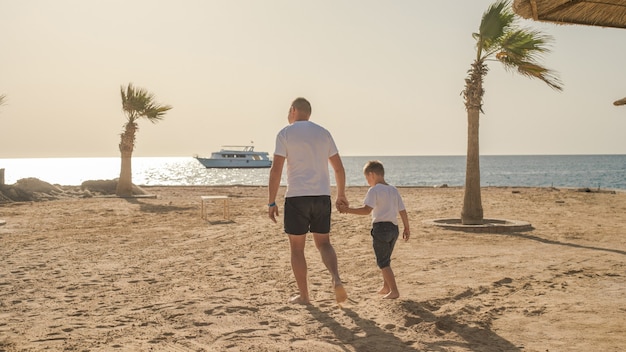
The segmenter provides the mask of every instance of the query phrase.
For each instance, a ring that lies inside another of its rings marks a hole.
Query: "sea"
[[[626,155],[526,155],[504,156],[480,156],[481,186],[555,187],[626,190]],[[242,185],[266,186],[270,169],[207,169],[192,157],[132,157],[133,184],[149,186],[198,186],[202,185],[213,186]],[[367,186],[361,170],[368,160],[379,160],[385,165],[387,183],[397,186],[436,187],[446,185],[450,187],[464,186],[465,174],[465,156],[342,156],[348,186]],[[87,180],[105,180],[119,177],[120,157],[99,158],[30,158],[0,159],[0,169],[4,169],[5,184],[12,184],[23,178],[36,178],[49,183],[69,186],[78,185]],[[281,183],[286,185],[286,176],[284,171]],[[331,173],[331,184],[335,180]]]

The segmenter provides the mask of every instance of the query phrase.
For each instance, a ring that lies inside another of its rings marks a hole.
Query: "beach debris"
[[[111,180],[88,180],[83,182],[80,187],[82,191],[89,192],[90,194],[103,195],[112,195],[116,194],[118,179],[113,179]],[[148,193],[136,185],[132,184],[132,195],[145,195]]]
[[[0,203],[39,201],[55,200],[66,198],[89,198],[102,195],[115,195],[117,179],[111,180],[104,180],[86,181],[80,186],[63,186],[55,184],[54,185],[36,178],[25,178],[18,180],[14,185],[0,185]],[[148,194],[143,189],[133,184],[132,189],[133,195],[141,196]]]
[[[616,194],[616,191],[614,190],[603,190],[598,187],[597,189],[593,189],[586,187],[584,188],[580,188],[576,190],[577,192],[592,193],[601,193]]]
[[[14,185],[0,185],[0,201],[5,202],[50,200],[57,199],[65,192],[60,187],[38,179],[36,178],[26,178],[18,180]]]
[[[26,192],[32,193],[36,192],[50,194],[58,193],[62,193],[63,191],[60,187],[56,186],[44,181],[32,177],[28,178],[21,179],[16,182],[14,186],[15,187],[22,190]]]

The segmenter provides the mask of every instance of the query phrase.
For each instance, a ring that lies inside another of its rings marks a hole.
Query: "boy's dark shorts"
[[[299,197],[293,197],[285,198],[284,215],[284,229],[287,234],[294,235],[304,235],[309,232],[322,234],[326,234],[330,233],[331,215],[331,196],[301,196]]]
[[[392,253],[399,234],[399,230],[398,226],[391,222],[378,222],[373,224],[371,234],[373,241],[373,248],[375,253],[377,264],[380,269],[390,266],[391,258]]]

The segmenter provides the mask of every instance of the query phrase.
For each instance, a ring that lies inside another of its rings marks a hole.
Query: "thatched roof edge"
[[[600,1],[596,0],[514,0],[513,5],[514,12],[524,18],[538,21],[549,22],[560,24],[573,24],[619,28],[626,28],[626,0],[604,0]]]

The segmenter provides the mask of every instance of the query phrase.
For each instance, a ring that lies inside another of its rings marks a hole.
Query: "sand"
[[[398,300],[383,300],[376,294],[382,279],[375,263],[369,235],[369,217],[333,213],[332,239],[350,300],[340,308],[334,301],[330,279],[310,238],[307,247],[312,305],[306,306],[287,303],[296,288],[289,262],[288,243],[280,224],[274,224],[267,218],[266,187],[144,187],[157,198],[70,198],[57,200],[0,204],[0,219],[7,221],[0,229],[0,351],[471,351],[622,351],[626,343],[626,193],[579,192],[568,189],[538,188],[485,188],[482,193],[485,217],[530,221],[533,231],[513,233],[466,233],[425,225],[422,220],[459,216],[463,190],[459,188],[400,188],[408,209],[413,234],[409,243],[398,242],[392,261],[401,296]],[[221,201],[209,203],[207,220],[200,217],[200,195],[230,195],[230,220],[222,219]],[[352,204],[359,204],[365,193],[365,187],[350,187],[347,194]]]

